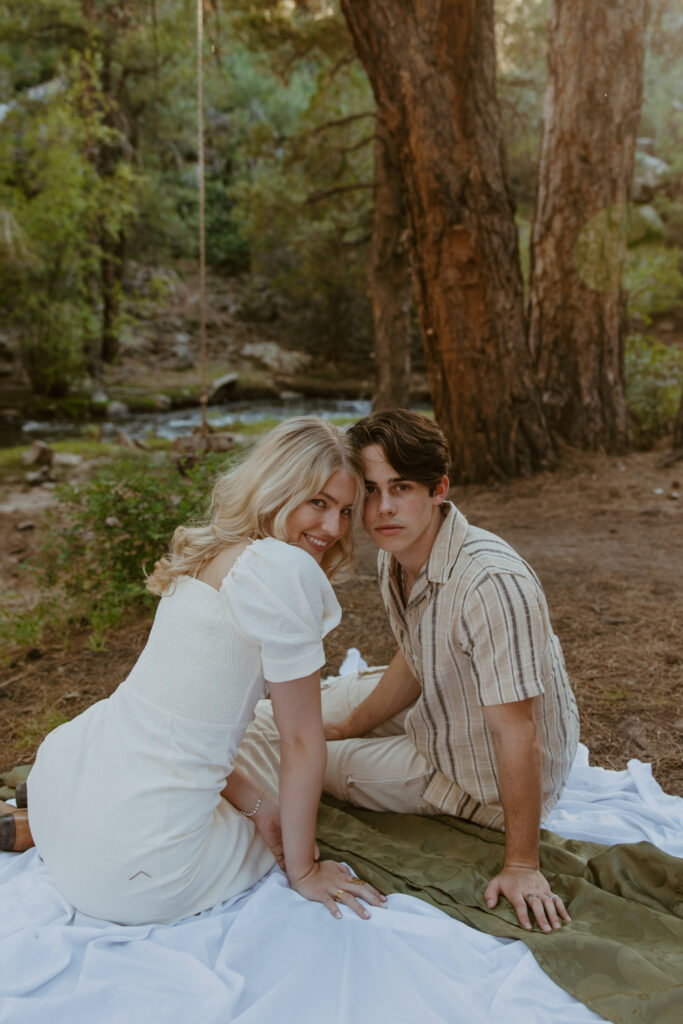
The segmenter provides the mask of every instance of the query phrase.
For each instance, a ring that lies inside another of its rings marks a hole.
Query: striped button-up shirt
[[[543,816],[555,805],[573,763],[579,737],[578,711],[568,680],[559,640],[552,631],[543,589],[533,570],[505,541],[487,531],[470,526],[464,516],[450,503],[443,503],[444,519],[429,556],[404,606],[398,577],[399,565],[389,553],[380,551],[378,561],[380,587],[394,634],[423,691],[406,718],[406,733],[434,770],[424,794],[425,801],[443,812],[500,829],[503,823],[492,734],[486,725],[482,708],[536,697],[536,723],[542,754]]]

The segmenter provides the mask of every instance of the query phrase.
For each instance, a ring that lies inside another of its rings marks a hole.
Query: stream
[[[66,421],[26,421],[0,419],[0,449],[29,443],[37,439],[48,441],[86,436],[95,427],[101,430],[102,439],[113,440],[122,429],[131,438],[143,441],[151,436],[169,440],[188,434],[202,421],[200,407],[126,415],[115,418],[78,423]],[[209,406],[207,416],[210,425],[216,428],[228,428],[236,424],[249,424],[265,419],[281,420],[298,415],[315,415],[327,419],[340,416],[358,418],[370,414],[371,404],[369,400],[341,400],[297,398],[275,402],[245,401]]]

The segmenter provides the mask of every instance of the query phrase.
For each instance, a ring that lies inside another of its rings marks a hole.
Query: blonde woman
[[[362,495],[362,472],[345,434],[323,420],[301,416],[275,427],[241,464],[219,477],[213,492],[209,521],[203,526],[177,528],[168,555],[158,562],[146,585],[161,598],[147,644],[128,677],[111,696],[51,733],[41,746],[28,781],[28,811],[7,812],[0,820],[5,848],[24,849],[34,842],[63,894],[83,913],[125,924],[171,922],[215,905],[252,885],[278,861],[286,871],[291,886],[308,899],[323,903],[337,917],[339,901],[368,916],[358,897],[377,907],[385,898],[335,861],[318,862],[314,832],[326,754],[321,716],[319,671],[325,660],[321,638],[340,621],[340,609],[328,578],[352,561],[352,523]],[[232,764],[256,703],[268,687],[282,744],[278,802]]]

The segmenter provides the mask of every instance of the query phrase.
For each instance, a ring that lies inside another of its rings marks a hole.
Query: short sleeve
[[[546,656],[549,631],[548,617],[539,603],[538,587],[533,580],[514,573],[493,573],[486,576],[468,595],[463,607],[461,624],[465,641],[464,646],[469,657],[480,706],[489,706],[524,700],[543,693],[542,669]]]
[[[240,556],[223,582],[221,592],[226,601],[228,616],[234,627],[252,643],[260,646],[264,678],[270,682],[278,682],[305,677],[323,666],[325,659],[322,638],[341,621],[341,610],[327,577],[313,557],[299,548],[273,538],[266,538],[251,543]]]

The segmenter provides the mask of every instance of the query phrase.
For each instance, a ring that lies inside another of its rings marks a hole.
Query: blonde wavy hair
[[[334,472],[344,469],[355,478],[357,485],[353,508],[353,521],[359,520],[364,491],[362,465],[346,434],[339,428],[322,419],[303,416],[284,421],[273,429],[251,450],[240,464],[219,475],[213,489],[207,520],[204,524],[179,526],[174,532],[168,553],[158,561],[145,583],[149,591],[161,595],[182,575],[195,576],[202,566],[227,546],[244,540],[268,537],[288,541],[286,524],[291,511],[315,496]],[[324,552],[321,565],[330,578],[353,563],[353,532],[350,528],[343,537]]]

